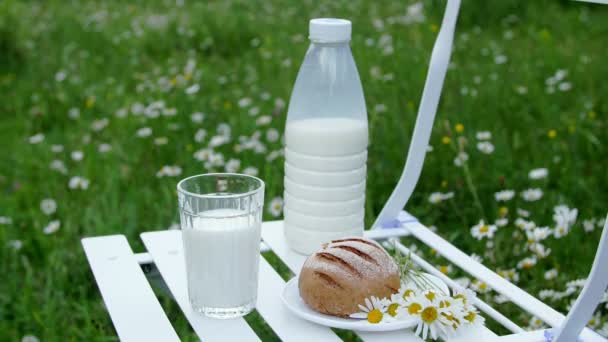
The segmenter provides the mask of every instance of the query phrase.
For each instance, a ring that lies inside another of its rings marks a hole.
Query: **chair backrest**
[[[592,268],[584,287],[571,310],[562,324],[556,331],[554,342],[570,342],[575,341],[592,316],[596,308],[600,302],[608,286],[608,216],[607,216]]]
[[[371,229],[383,227],[394,221],[409,199],[419,179],[424,161],[440,97],[451,54],[456,23],[460,6],[460,0],[448,0],[441,27],[432,51],[429,67],[414,129],[403,172],[400,179],[388,200],[373,225]]]

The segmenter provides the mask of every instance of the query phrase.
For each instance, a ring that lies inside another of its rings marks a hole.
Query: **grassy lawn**
[[[422,0],[419,12],[412,1],[150,1],[1,1],[0,7],[0,275],[0,341],[20,341],[28,334],[45,341],[117,339],[81,248],[81,237],[124,233],[135,251],[144,251],[138,235],[143,231],[167,229],[178,222],[175,182],[188,175],[222,170],[256,173],[267,183],[265,220],[279,218],[283,176],[282,135],[291,88],[307,47],[308,18],[334,16],[353,20],[352,50],[364,85],[370,125],[366,222],[371,224],[400,176],[416,115],[431,50],[444,8],[444,1]],[[438,233],[520,286],[564,313],[568,310],[588,272],[608,207],[608,100],[608,40],[608,7],[569,1],[464,1],[457,27],[454,49],[422,178],[406,209],[426,224],[436,226]],[[476,291],[522,327],[538,327],[538,322],[476,280],[470,278],[431,251],[418,246],[418,253]],[[196,339],[176,305],[158,293],[181,338]],[[608,303],[603,303],[590,325],[608,335]],[[255,314],[247,318],[265,341],[276,338]],[[499,226],[493,236],[479,236],[470,230],[481,221]],[[536,227],[548,227],[543,236],[529,237]]]

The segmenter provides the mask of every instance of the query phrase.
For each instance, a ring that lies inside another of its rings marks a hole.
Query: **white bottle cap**
[[[324,42],[341,42],[350,41],[351,37],[351,23],[349,20],[333,18],[317,18],[310,20],[309,28],[309,39],[313,41]]]

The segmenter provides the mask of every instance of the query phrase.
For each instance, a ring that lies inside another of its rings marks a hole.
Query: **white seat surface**
[[[86,238],[82,240],[83,247],[98,286],[117,333],[121,341],[179,341],[179,338],[152,290],[126,239],[123,235],[114,235],[92,238]]]

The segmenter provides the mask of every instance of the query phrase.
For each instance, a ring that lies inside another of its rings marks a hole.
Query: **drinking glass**
[[[177,185],[181,226],[186,266],[189,300],[194,310],[213,318],[231,318],[243,316],[254,309],[257,296],[261,218],[263,213],[264,193],[264,182],[258,178],[246,175],[226,173],[216,173],[193,176],[182,180]]]

